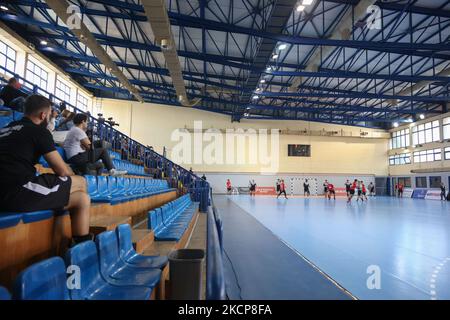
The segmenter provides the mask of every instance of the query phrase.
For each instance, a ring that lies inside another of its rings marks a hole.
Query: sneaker
[[[109,172],[110,175],[113,176],[118,176],[127,174],[127,171],[122,171],[114,169],[111,169]]]

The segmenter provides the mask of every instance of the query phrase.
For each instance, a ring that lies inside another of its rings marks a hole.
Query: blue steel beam
[[[207,19],[170,12],[168,12],[172,25],[194,28],[206,28],[211,30],[234,33],[239,33],[280,42],[298,45],[310,45],[344,47],[374,50],[374,51],[389,52],[401,54],[413,54],[420,51],[427,51],[431,53],[441,52],[450,50],[450,44],[409,43],[383,42],[376,42],[349,40],[337,40],[321,38],[301,37],[275,33],[248,28]],[[99,2],[111,6],[124,6],[122,2],[113,0],[109,1],[100,1],[96,0],[95,2]],[[135,11],[143,10],[140,5],[131,5],[126,8]],[[106,11],[104,16],[107,16]]]

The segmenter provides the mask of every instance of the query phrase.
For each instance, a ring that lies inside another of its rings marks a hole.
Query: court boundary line
[[[321,269],[297,250],[294,248],[284,240],[280,238],[280,237],[267,227],[260,221],[246,210],[240,206],[235,202],[227,196],[227,198],[231,201],[243,211],[254,219],[264,228],[287,247],[302,259],[315,270],[336,286],[337,288],[350,297],[354,300],[360,300],[348,290],[340,284],[329,275]]]

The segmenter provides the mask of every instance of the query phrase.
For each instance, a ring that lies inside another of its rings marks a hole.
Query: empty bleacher
[[[17,276],[13,288],[13,298],[23,300],[120,300],[135,300],[164,299],[165,272],[168,262],[167,257],[161,256],[145,256],[137,254],[131,246],[129,225],[121,225],[114,231],[104,232],[97,237],[96,242],[88,241],[80,244],[68,250],[64,259],[60,257],[54,257],[40,261],[28,267]],[[6,289],[2,288],[0,292],[0,298],[8,299],[9,295]],[[72,285],[67,287],[68,277],[73,277],[73,281],[69,281]],[[71,266],[77,266],[78,270],[72,269],[67,269]],[[74,273],[66,272],[72,270]]]

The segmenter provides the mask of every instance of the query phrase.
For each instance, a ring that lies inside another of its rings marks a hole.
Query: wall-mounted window
[[[444,150],[444,159],[446,160],[450,160],[450,147],[446,147]]]
[[[47,90],[48,80],[48,72],[46,71],[36,63],[29,59],[27,63],[26,71],[25,75],[25,79],[32,83],[31,84],[27,82],[25,84],[28,88],[33,89],[33,85],[37,86],[43,90]],[[42,94],[44,92],[38,92]]]
[[[88,111],[88,98],[87,98],[80,94],[78,94],[77,101],[77,107],[82,110],[84,111]]]
[[[442,159],[442,151],[439,147],[439,149],[434,149],[414,152],[413,155],[414,163],[421,163],[437,161],[441,161]]]
[[[60,80],[58,78],[56,81],[55,94],[55,96],[64,101],[68,103],[70,102],[71,92],[71,88]]]
[[[419,125],[412,128],[412,134],[413,144],[416,145],[433,142],[440,141],[440,134],[439,121],[437,120],[435,121],[434,121]]]
[[[443,135],[444,135],[443,139],[450,139],[450,117],[448,117],[443,119]]]
[[[389,159],[389,165],[393,166],[396,165],[401,165],[410,164],[411,162],[411,154],[409,153],[405,153],[403,154],[390,156]]]
[[[0,41],[0,66],[10,71],[7,72],[6,70],[2,69],[0,71],[2,73],[4,73],[9,76],[14,76],[16,64],[16,58],[17,52],[5,43],[2,41]]]
[[[427,178],[425,177],[416,177],[416,188],[427,188]]]
[[[392,131],[390,142],[390,149],[404,148],[409,147],[410,143],[410,138],[409,133],[410,135],[410,130],[408,129],[403,129],[405,130],[401,130],[393,132]]]
[[[430,188],[440,188],[441,182],[441,177],[439,176],[431,176],[433,177],[429,177],[430,183]]]
[[[408,188],[411,188],[412,186],[411,182],[411,178],[409,177],[399,177],[397,180],[400,185],[401,183],[404,187]]]

